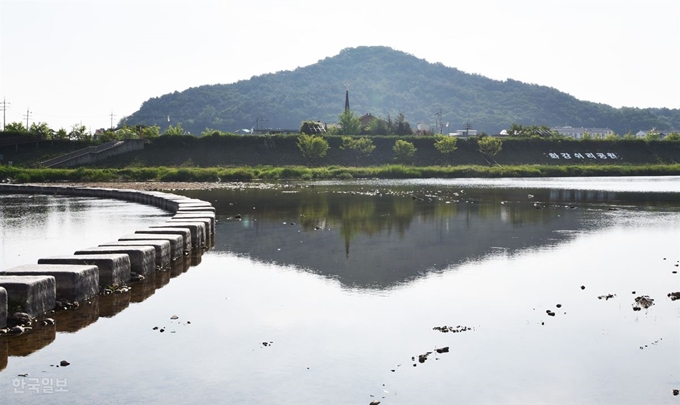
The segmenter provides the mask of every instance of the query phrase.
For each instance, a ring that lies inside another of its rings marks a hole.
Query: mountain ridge
[[[497,80],[421,59],[407,53],[382,46],[363,46],[343,49],[339,54],[321,59],[316,63],[295,69],[259,75],[229,84],[204,85],[151,98],[143,103],[140,109],[125,119],[128,125],[158,125],[162,127],[179,124],[192,133],[199,133],[207,128],[232,132],[239,129],[256,127],[298,129],[303,120],[317,120],[334,124],[343,110],[345,90],[349,87],[351,109],[359,116],[367,113],[384,118],[403,112],[413,127],[418,123],[434,124],[439,117],[434,115],[441,111],[441,124],[449,123],[449,132],[461,128],[467,123],[480,131],[496,133],[512,124],[587,127],[608,127],[621,134],[654,127],[660,130],[680,129],[680,109],[623,107],[618,109],[605,104],[579,100],[568,94],[547,86],[524,83],[513,79]]]

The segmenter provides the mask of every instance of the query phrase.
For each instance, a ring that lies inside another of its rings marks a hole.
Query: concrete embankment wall
[[[117,244],[109,242],[106,246],[96,247],[83,246],[82,251],[75,251],[72,255],[40,259],[37,264],[29,264],[9,269],[0,269],[0,330],[10,325],[14,312],[23,312],[35,317],[52,310],[64,301],[87,300],[103,291],[124,287],[131,277],[148,276],[155,270],[175,269],[174,262],[184,262],[184,257],[193,251],[206,249],[211,246],[214,235],[215,210],[210,203],[170,193],[120,189],[96,188],[65,186],[47,186],[0,184],[0,194],[37,194],[118,199],[153,206],[178,215],[177,221],[170,223],[160,223],[151,230],[136,230],[134,236],[140,233],[138,238],[123,235]],[[143,241],[146,237],[149,241],[146,246]],[[124,242],[133,239],[137,242]],[[184,215],[190,215],[191,221]]]
[[[142,139],[140,140],[134,140],[114,141],[102,145],[89,147],[55,158],[40,163],[45,167],[50,167],[54,168],[63,167],[74,167],[89,164],[95,164],[112,156],[118,155],[136,150],[142,150],[146,141]]]

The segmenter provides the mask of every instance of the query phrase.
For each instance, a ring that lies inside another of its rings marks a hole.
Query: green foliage
[[[53,139],[58,140],[64,140],[68,139],[68,133],[64,128],[60,128],[60,129],[53,133]]]
[[[0,166],[0,177],[9,178],[18,183],[69,181],[186,181],[199,182],[265,180],[326,179],[338,178],[342,179],[361,178],[465,178],[478,177],[485,178],[518,177],[628,176],[680,175],[680,164],[664,165],[531,165],[503,166],[481,166],[477,165],[461,166],[409,166],[392,164],[388,165],[368,167],[323,167],[309,168],[297,166],[275,167],[203,168],[169,168],[165,167],[124,169],[32,169],[9,166]]]
[[[335,128],[333,133],[337,135],[359,135],[361,131],[361,123],[359,117],[355,117],[352,111],[346,109],[339,117],[338,126]]]
[[[23,123],[19,122],[10,122],[5,125],[4,131],[7,132],[27,132],[27,130]]]
[[[401,140],[396,140],[393,149],[394,155],[396,160],[402,163],[406,163],[411,161],[414,155],[417,150],[413,143],[407,141]]]
[[[52,139],[52,135],[54,131],[49,127],[47,123],[43,122],[35,122],[31,124],[29,131],[31,134],[38,135],[46,139]]]
[[[661,136],[659,132],[655,131],[650,131],[646,134],[645,139],[647,141],[657,141],[661,139]]]
[[[484,154],[492,158],[496,156],[502,149],[502,143],[501,139],[487,136],[482,138],[478,140],[479,151]]]
[[[74,124],[71,130],[68,134],[68,139],[72,140],[81,141],[88,140],[91,138],[91,134],[87,130],[86,126],[79,124]]]
[[[323,137],[311,135],[302,134],[298,136],[296,145],[301,152],[303,156],[311,165],[316,163],[325,156],[329,148],[329,143]]]
[[[409,123],[406,121],[404,113],[400,111],[397,116],[394,126],[394,130],[393,133],[400,136],[407,135],[411,135],[413,132],[411,128]]]
[[[454,152],[457,148],[456,146],[457,142],[457,138],[450,136],[439,136],[435,142],[434,147],[440,152],[444,154],[450,154]]]
[[[664,140],[667,141],[680,141],[680,133],[676,132],[672,132],[666,136]]]
[[[344,150],[351,150],[354,152],[357,159],[365,158],[371,155],[375,148],[375,146],[372,140],[366,137],[354,138],[350,136],[342,136],[342,143],[339,149]]]
[[[390,129],[388,126],[388,122],[380,118],[374,117],[368,124],[364,130],[365,133],[369,135],[386,135],[390,133]]]
[[[163,135],[167,135],[176,136],[185,135],[185,131],[180,123],[179,123],[175,126],[169,125],[167,129],[163,132]]]

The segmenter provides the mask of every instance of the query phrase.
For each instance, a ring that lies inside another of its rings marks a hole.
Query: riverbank
[[[680,175],[680,164],[676,164],[612,165],[583,164],[579,165],[508,165],[487,166],[475,165],[441,166],[388,165],[365,167],[333,166],[314,167],[298,166],[252,166],[230,167],[149,167],[114,169],[89,168],[67,169],[22,168],[11,166],[0,166],[0,178],[4,182],[18,183],[107,182],[129,182],[198,183],[247,182],[261,180],[267,181],[286,180],[316,180],[339,179],[344,180],[377,178],[388,179],[447,178],[494,178],[549,177],[638,176],[659,176]]]

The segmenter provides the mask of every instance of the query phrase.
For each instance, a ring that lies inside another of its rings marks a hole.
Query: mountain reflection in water
[[[218,220],[215,251],[226,251],[248,256],[258,261],[297,266],[312,272],[336,279],[347,287],[384,289],[406,282],[432,271],[440,271],[455,265],[495,254],[514,254],[520,250],[555,244],[572,237],[574,233],[605,224],[608,211],[623,201],[640,205],[664,203],[664,196],[636,193],[621,193],[601,191],[537,190],[530,194],[524,189],[497,189],[441,187],[374,187],[343,185],[302,186],[247,188],[187,192],[193,197],[210,201],[217,208]]]

